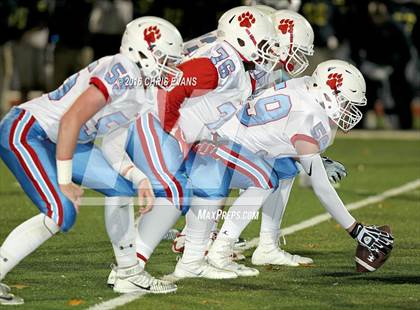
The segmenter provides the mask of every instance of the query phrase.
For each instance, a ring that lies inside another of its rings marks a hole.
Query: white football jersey
[[[256,82],[256,89],[264,88],[271,84],[275,82],[280,82],[291,79],[283,70],[276,70],[268,73],[261,69],[257,68],[254,70],[250,71],[250,75]],[[215,30],[198,37],[190,40],[184,43],[183,47],[184,55],[190,57],[194,56],[197,51],[203,47],[217,40],[217,31]]]
[[[85,143],[93,140],[98,136],[102,136],[115,129],[128,123],[139,115],[149,111],[156,111],[156,88],[144,88],[140,83],[140,68],[121,53],[99,59],[70,77],[56,90],[18,106],[28,111],[34,116],[52,141],[56,142],[61,118],[83,92],[92,84],[98,87],[108,101],[107,105],[85,123],[80,132],[77,143]]]
[[[193,39],[192,39],[188,41],[183,44],[183,49],[184,55],[188,56],[189,57],[193,56],[198,49],[202,47],[214,42],[217,40],[217,31],[215,30]]]
[[[217,41],[208,44],[198,49],[194,54],[193,58],[209,58],[217,70],[218,76],[217,86],[212,90],[203,95],[195,97],[187,98],[184,102],[180,110],[179,124],[185,136],[187,142],[191,143],[203,139],[210,139],[211,135],[225,122],[234,115],[244,102],[252,93],[252,84],[250,74],[246,72],[241,58],[231,45],[223,41]],[[208,70],[205,68],[197,68],[197,70]]]
[[[281,82],[291,79],[290,78],[284,71],[285,70],[276,70],[269,73],[266,72],[262,70],[257,69],[250,72],[251,76],[256,82],[256,90],[263,89],[261,88],[272,87],[270,86],[274,83]]]
[[[318,144],[322,152],[329,146],[332,141],[335,131],[331,126],[328,116],[313,94],[307,91],[307,85],[312,77],[302,77],[285,82],[277,83],[272,87],[264,89],[254,94],[244,107],[232,118],[218,130],[218,134],[222,137],[236,142],[256,153],[271,158],[292,157],[297,155],[294,144],[298,139]]]

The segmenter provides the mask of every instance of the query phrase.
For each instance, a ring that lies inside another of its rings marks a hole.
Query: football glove
[[[335,161],[327,157],[322,157],[323,164],[325,169],[328,176],[329,181],[334,184],[338,183],[344,178],[347,176],[347,172],[345,166],[341,163],[337,161]]]
[[[393,246],[394,240],[393,236],[389,233],[381,230],[376,227],[378,226],[365,226],[359,223],[358,222],[350,234],[353,238],[357,240],[359,244],[369,249],[372,253],[377,255],[379,251],[386,255],[392,250]]]

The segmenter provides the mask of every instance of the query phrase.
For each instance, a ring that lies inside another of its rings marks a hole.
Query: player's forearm
[[[61,120],[59,130],[57,142],[56,155],[56,160],[68,160],[72,159],[77,142],[77,139],[82,125],[77,119],[64,115]]]
[[[72,182],[72,159],[77,142],[77,138],[81,127],[81,124],[75,119],[64,115],[60,122],[60,126],[58,135],[56,151],[57,169],[57,173],[58,183],[64,185],[68,184]]]
[[[325,208],[330,214],[344,229],[349,230],[354,226],[355,220],[348,211],[335,190],[330,183],[320,155],[303,156],[300,161],[306,172],[310,175],[313,189],[315,193]]]

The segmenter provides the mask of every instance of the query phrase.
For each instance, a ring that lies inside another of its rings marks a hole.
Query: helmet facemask
[[[294,44],[290,44],[287,58],[282,62],[285,69],[292,77],[299,75],[305,71],[309,64],[309,60],[308,60],[307,56],[312,56],[314,52],[313,47],[307,48]]]
[[[361,106],[366,105],[366,101],[360,103],[351,101],[338,91],[333,99],[336,101],[336,105],[331,106],[324,101],[324,107],[330,119],[341,129],[346,132],[350,130],[362,119],[363,115],[357,106]],[[328,95],[324,94],[324,98],[328,98]]]
[[[181,57],[173,56],[164,54],[159,50],[153,51],[153,56],[155,59],[157,74],[159,81],[158,85],[165,90],[168,91],[172,90],[179,82],[182,78],[183,72],[175,67],[181,63],[182,59]]]
[[[313,46],[306,47],[296,44],[290,43],[291,44],[284,45],[277,48],[277,52],[279,55],[280,62],[285,71],[289,74],[294,77],[300,74],[305,71],[309,64],[309,60],[308,60],[307,56],[311,56],[314,54]]]
[[[266,39],[262,40],[258,43],[257,49],[257,53],[256,57],[252,60],[258,67],[263,69],[264,71],[268,73],[272,72],[275,68],[280,58],[275,52],[278,47],[278,41],[271,38]]]

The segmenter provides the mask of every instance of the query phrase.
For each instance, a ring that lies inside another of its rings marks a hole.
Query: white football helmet
[[[183,45],[183,39],[176,27],[169,22],[161,18],[148,16],[132,20],[126,27],[121,43],[120,52],[125,55],[139,66],[146,77],[150,78],[158,82],[159,86],[166,90],[171,90],[182,77],[182,71],[174,67],[182,61]]]
[[[290,75],[295,76],[300,74],[308,67],[309,63],[307,56],[312,56],[314,52],[314,33],[312,28],[308,21],[301,15],[293,11],[287,10],[279,10],[272,14],[271,17],[277,31],[280,46],[279,50],[280,60],[282,62],[285,69]]]
[[[315,89],[317,93],[318,99],[329,117],[338,127],[347,132],[355,126],[362,118],[362,113],[356,106],[365,106],[367,102],[366,95],[366,85],[363,76],[359,70],[348,62],[340,60],[329,60],[319,64],[312,75],[314,82],[311,89]]]
[[[269,17],[254,7],[241,6],[229,10],[223,14],[218,23],[217,33],[217,37],[227,42],[235,48],[245,61],[251,61],[267,72],[272,72],[278,61],[278,55],[275,54],[276,45],[278,45],[276,31]]]

